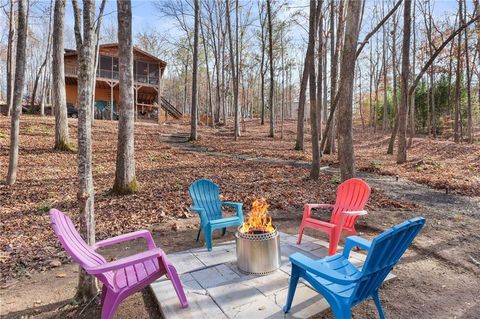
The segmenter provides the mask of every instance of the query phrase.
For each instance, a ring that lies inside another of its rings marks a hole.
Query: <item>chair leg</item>
[[[303,221],[302,224],[300,226],[298,238],[297,243],[298,245],[301,244],[302,237],[304,232],[304,228],[305,228],[303,224]]]
[[[332,305],[331,303],[331,309],[334,315],[334,318],[337,319],[351,319],[351,310],[350,306],[346,305]]]
[[[119,295],[118,295],[107,289],[102,305],[101,319],[112,319],[114,315],[120,301]]]
[[[335,254],[336,253],[340,237],[340,232],[335,229],[334,229],[330,235],[329,243],[329,247],[328,254],[330,256]]]
[[[104,285],[102,285],[101,301],[101,305],[103,306],[105,299],[107,291],[107,287]]]
[[[209,228],[208,228],[204,229],[204,231],[206,244],[208,251],[211,251],[212,249],[213,244],[212,243],[212,230]]]
[[[200,224],[199,228],[196,240],[198,243],[200,235],[202,228]]]
[[[182,308],[186,308],[188,305],[187,299],[181,282],[175,267],[173,265],[169,265],[167,269],[168,277],[171,281],[174,288],[181,304]]]
[[[222,236],[225,236],[226,232],[226,228],[223,228],[222,231]]]
[[[380,301],[379,295],[379,291],[378,290],[373,293],[373,298],[379,314],[380,319],[385,319],[385,315]]]
[[[300,275],[300,270],[297,266],[293,265],[292,264],[291,279],[290,277],[289,287],[286,304],[283,308],[283,310],[286,314],[290,311],[293,300],[294,295],[296,290]]]

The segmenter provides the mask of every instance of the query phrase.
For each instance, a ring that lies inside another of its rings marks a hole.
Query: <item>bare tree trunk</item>
[[[270,119],[270,127],[269,136],[274,138],[275,132],[275,121],[274,100],[273,102],[275,85],[273,59],[273,37],[271,5],[271,0],[267,0],[267,11],[268,25],[269,47],[269,55],[270,77],[270,90],[269,97]]]
[[[195,12],[194,33],[193,61],[192,80],[192,95],[191,104],[192,102],[191,111],[191,129],[190,140],[194,141],[198,139],[197,131],[198,111],[197,101],[198,95],[197,91],[198,81],[198,59],[199,25],[199,0],[195,0],[194,3]]]
[[[434,77],[435,73],[433,67],[431,68],[430,77],[430,101],[431,111],[430,116],[431,122],[431,132],[429,132],[429,134],[431,133],[436,140],[437,134],[437,126],[436,115],[435,94],[435,84]]]
[[[55,1],[52,43],[52,79],[53,85],[52,92],[53,98],[51,107],[54,109],[55,115],[55,144],[54,148],[58,150],[72,150],[74,146],[70,145],[69,136],[67,110],[65,85],[64,62],[64,23],[66,0],[57,0]]]
[[[477,39],[476,46],[478,62],[477,66],[480,65],[480,19],[478,19],[475,26],[475,31],[477,35]],[[480,70],[477,69],[477,83],[479,83],[477,86],[478,90],[477,99],[480,104]],[[480,13],[480,1],[478,0],[474,0],[474,11],[478,13],[479,11]],[[473,134],[473,129],[472,131],[472,136]]]
[[[317,72],[318,76],[317,81],[317,92],[316,101],[317,109],[316,113],[317,117],[317,123],[318,137],[320,141],[322,137],[322,126],[323,120],[322,116],[323,106],[322,100],[323,88],[323,83],[322,79],[327,77],[323,73],[323,47],[324,43],[323,38],[323,13],[322,8],[323,4],[323,0],[320,0],[318,7],[319,12],[317,16],[318,26],[318,43]]]
[[[188,78],[188,57],[187,55],[187,60],[185,64],[183,65],[185,66],[184,71],[184,81],[183,100],[183,112],[181,113],[185,114],[186,113],[187,105],[187,96]]]
[[[409,138],[407,146],[407,148],[411,147],[413,142],[413,138],[415,134],[415,94],[414,94],[409,97],[410,101],[409,110],[410,108],[410,131]],[[414,1],[413,3],[413,13],[412,17],[413,21],[413,40],[412,63],[412,70],[411,72],[413,76],[415,75],[416,67],[416,30],[415,25],[416,25],[415,21],[416,17],[415,12],[416,14],[416,6]],[[450,91],[450,86],[449,88],[449,93]]]
[[[356,59],[356,50],[359,32],[359,22],[361,18],[361,13],[362,1],[353,0],[349,0],[347,6],[347,17],[344,43],[343,44],[340,75],[341,77],[342,90],[340,91],[338,115],[339,119],[338,125],[339,149],[338,156],[342,181],[354,177],[355,173],[355,162],[353,144],[352,119],[353,115],[352,104],[354,75]]]
[[[214,119],[214,115],[212,97],[211,81],[210,76],[210,71],[209,67],[208,58],[207,44],[204,32],[203,24],[200,20],[199,23],[202,36],[202,40],[204,52],[206,69],[207,77],[208,99],[207,116],[207,125],[214,127],[215,123]],[[199,13],[199,19],[201,19],[201,15]],[[210,118],[210,123],[209,121]]]
[[[230,59],[231,69],[232,73],[233,87],[233,91],[234,125],[234,140],[236,141],[240,135],[239,122],[239,113],[238,92],[239,94],[238,77],[237,68],[235,62],[235,58],[239,52],[235,53],[234,52],[233,40],[231,28],[230,13],[230,0],[226,0],[226,5],[227,30],[229,39]],[[235,12],[238,14],[238,5]],[[237,30],[239,25],[236,25]],[[238,39],[235,40],[238,42]]]
[[[285,102],[285,85],[286,69],[284,57],[284,53],[285,49],[284,44],[284,31],[282,27],[281,32],[281,62],[282,66],[281,70],[282,74],[281,93],[281,139],[283,140],[284,136],[284,132]]]
[[[16,65],[14,56],[16,51],[16,37],[15,33],[18,27],[15,22],[16,22],[15,13],[15,0],[10,0],[9,28],[7,50],[7,115],[10,116],[12,111],[13,103],[15,77],[15,73]]]
[[[383,96],[383,108],[382,129],[385,132],[388,126],[388,110],[387,89],[388,84],[387,81],[387,51],[387,42],[386,29],[387,28],[383,27],[383,52],[382,56],[383,64],[383,78],[384,86],[383,91],[384,89]],[[382,2],[382,12],[385,4],[385,2]]]
[[[49,21],[47,37],[47,46],[46,50],[45,57],[37,73],[34,84],[31,97],[31,110],[33,111],[34,109],[38,84],[42,76],[42,74],[44,74],[43,70],[46,69],[46,68],[50,53],[51,36],[52,26],[52,14],[53,0],[51,0],[49,10]],[[45,104],[41,103],[40,108],[40,112],[41,116],[44,116],[44,105]]]
[[[92,168],[92,115],[93,117],[92,101],[93,87],[95,79],[96,30],[95,19],[95,0],[83,0],[83,24],[81,11],[76,0],[72,0],[72,4],[74,9],[74,27],[78,56],[78,109],[79,113],[78,122],[78,151],[77,153],[79,188],[77,196],[79,202],[80,214],[80,230],[88,245],[93,245],[95,241],[94,196]],[[79,270],[79,281],[75,298],[81,302],[85,302],[89,301],[96,296],[98,288],[96,280],[81,269]],[[103,13],[104,1],[102,1],[101,9],[99,15],[101,17]]]
[[[474,141],[473,131],[472,108],[471,85],[470,61],[469,53],[470,49],[469,50],[468,33],[468,28],[465,28],[464,40],[465,46],[465,56],[466,78],[467,100],[467,143],[473,143]],[[466,0],[464,0],[464,22],[467,17],[467,10],[466,6],[467,6]]]
[[[132,17],[131,0],[118,0],[117,5],[119,53],[118,59],[119,63],[119,92],[120,96],[119,111],[118,134],[115,181],[113,187],[114,194],[129,194],[139,190],[139,186],[136,178],[135,169],[134,134],[134,103],[133,80],[133,55],[132,32]]]
[[[460,118],[460,106],[461,94],[460,90],[462,69],[461,54],[461,32],[458,36],[457,51],[457,65],[456,74],[455,97],[455,109],[454,132],[454,140],[456,143],[460,142],[459,128],[460,128],[459,122]],[[458,9],[459,20],[462,22],[459,24],[464,24],[462,4],[463,4],[463,0],[459,0],[459,11]]]
[[[15,62],[15,80],[13,93],[11,125],[10,141],[9,162],[8,171],[6,179],[7,185],[13,185],[16,181],[18,161],[19,145],[19,135],[20,117],[22,110],[22,98],[25,79],[26,51],[26,47],[28,27],[28,10],[26,0],[17,0],[18,6],[18,16],[17,41]]]
[[[409,64],[410,60],[410,47],[411,25],[411,0],[404,0],[404,15],[403,19],[404,21],[403,34],[402,57],[401,84],[401,101],[399,109],[399,123],[398,142],[397,163],[401,164],[407,161],[407,146],[406,139],[407,123],[408,101],[409,103],[408,85],[410,66]]]
[[[300,87],[298,107],[297,124],[297,134],[296,141],[295,150],[304,150],[304,115],[305,111],[306,91],[309,75],[309,70],[313,67],[312,60],[308,57],[314,55],[314,41],[309,41],[308,44],[304,64]],[[315,18],[314,15],[310,15],[310,20]],[[310,24],[315,22],[309,21],[309,25]],[[309,3],[312,5],[312,2]]]
[[[396,16],[393,20],[392,41],[392,64],[393,92],[392,97],[393,107],[395,112],[394,121],[394,126],[391,135],[388,148],[387,150],[387,154],[393,154],[394,143],[396,138],[399,123],[398,122],[398,111],[397,88],[397,56],[396,47],[397,43],[396,43],[397,21],[398,23]]]
[[[345,19],[344,18],[344,0],[340,0],[338,11],[338,22],[337,29],[336,42],[331,42],[333,52],[331,58],[331,101],[330,112],[332,115],[332,119],[337,119],[337,120],[333,120],[331,126],[327,126],[328,132],[326,132],[327,138],[324,153],[329,154],[335,152],[335,138],[337,130],[335,126],[338,124],[338,117],[335,117],[335,97],[337,93],[338,69],[338,62],[341,51],[342,43],[343,39]],[[333,29],[334,19],[334,6],[332,0],[331,7],[331,20],[331,26]],[[332,38],[334,33],[332,28]]]
[[[373,62],[373,44],[370,45],[369,60],[369,111],[369,116],[368,125],[369,127],[373,127],[373,123],[375,108],[373,104],[373,82],[375,66]]]
[[[316,103],[317,94],[316,89],[316,81],[314,64],[314,50],[310,50],[310,54],[306,58],[310,60],[309,77],[310,105],[311,138],[312,146],[312,165],[310,173],[310,178],[317,180],[319,178],[320,168],[320,159],[319,136],[318,120],[317,116],[319,115]],[[310,9],[309,32],[309,46],[315,48],[315,37],[316,33],[317,17],[320,19],[323,1],[322,0],[316,5],[317,0],[310,0]],[[318,73],[319,80],[322,73]],[[319,41],[321,44],[321,37],[319,37]],[[319,52],[320,56],[321,52]],[[321,97],[321,90],[320,95]]]
[[[260,16],[260,21],[261,29],[260,27],[261,45],[261,59],[260,70],[261,84],[260,82],[261,88],[261,125],[264,125],[265,121],[265,94],[264,90],[265,86],[265,46],[266,48],[265,41],[265,31],[264,33],[265,25],[265,19],[262,14],[264,12],[264,8],[263,3],[259,2],[260,4],[259,12]]]

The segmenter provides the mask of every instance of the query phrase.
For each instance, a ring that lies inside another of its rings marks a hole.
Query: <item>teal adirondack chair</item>
[[[286,304],[283,309],[286,314],[290,310],[299,278],[303,278],[311,284],[328,302],[336,319],[351,319],[351,308],[365,300],[371,297],[375,303],[381,319],[385,318],[379,297],[379,288],[384,280],[414,239],[425,223],[424,217],[417,217],[406,221],[391,228],[369,241],[357,236],[347,237],[343,254],[338,254],[318,260],[313,260],[300,253],[292,254],[289,259],[292,263],[292,271]],[[357,269],[348,259],[351,249],[356,246],[369,251],[361,271]]]
[[[189,193],[191,197],[193,206],[192,205],[191,210],[199,214],[200,220],[200,225],[196,239],[198,242],[201,231],[203,230],[207,247],[209,251],[212,250],[212,234],[215,229],[222,229],[222,236],[225,235],[226,229],[228,227],[238,226],[243,223],[243,218],[242,203],[230,202],[224,202],[220,201],[219,186],[210,180],[206,179],[199,179],[193,183],[189,188]],[[236,216],[222,218],[222,206],[230,206],[236,208]]]

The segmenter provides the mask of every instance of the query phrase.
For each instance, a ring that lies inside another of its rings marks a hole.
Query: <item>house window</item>
[[[135,71],[136,79],[137,81],[143,83],[147,83],[148,69],[148,63],[140,61],[136,61],[136,73]]]
[[[150,63],[148,64],[149,72],[149,76],[148,76],[150,85],[151,84],[158,84],[159,78],[159,65],[157,64]]]
[[[118,80],[119,78],[119,62],[117,57],[113,57],[113,67],[112,78]]]
[[[100,60],[99,77],[106,78],[112,78],[112,57],[106,56],[100,56]]]

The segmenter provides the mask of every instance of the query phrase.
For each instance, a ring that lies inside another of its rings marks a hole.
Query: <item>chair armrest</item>
[[[306,203],[305,205],[304,203],[304,213],[303,218],[309,218],[311,214],[311,210],[315,208],[332,208],[335,206],[331,204],[310,204]]]
[[[127,257],[123,258],[97,266],[85,269],[90,275],[101,274],[110,271],[119,270],[131,265],[138,264],[151,259],[157,258],[163,255],[164,253],[160,248],[156,248],[150,250]]]
[[[346,238],[346,239],[343,252],[343,257],[348,258],[351,251],[353,247],[357,246],[365,250],[369,250],[371,245],[371,241],[370,241],[358,236],[350,236]]]
[[[236,209],[236,213],[238,217],[242,219],[243,222],[243,203],[237,202],[222,202],[222,206],[226,206],[233,207]]]
[[[310,209],[317,208],[332,208],[335,206],[332,204],[307,204],[309,203],[305,204],[305,208],[306,207],[308,206]]]
[[[93,245],[93,249],[95,250],[99,248],[109,246],[123,242],[140,238],[144,238],[146,240],[148,249],[152,249],[156,248],[156,247],[155,243],[151,234],[148,230],[141,230],[139,231],[132,232],[130,233],[124,234],[114,237],[101,241],[98,242]]]
[[[347,276],[340,273],[332,269],[325,266],[322,261],[316,261],[300,253],[295,253],[289,257],[290,261],[295,265],[305,270],[330,281],[341,284],[349,284],[357,281],[360,277],[360,273],[351,276]]]
[[[367,215],[368,213],[368,212],[364,210],[359,210],[361,211],[346,211],[341,213],[348,216],[358,216]]]
[[[207,224],[209,220],[208,219],[204,208],[196,206],[192,206],[191,205],[190,210],[197,213],[198,214],[202,225]]]

